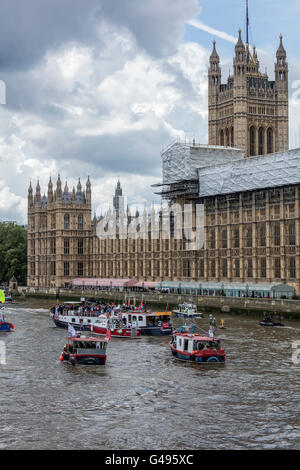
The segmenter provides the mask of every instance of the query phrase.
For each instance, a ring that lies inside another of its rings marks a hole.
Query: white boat
[[[184,304],[179,304],[178,309],[174,310],[173,309],[173,314],[178,317],[187,318],[203,318],[203,313],[197,311],[197,305],[189,303],[182,303]]]

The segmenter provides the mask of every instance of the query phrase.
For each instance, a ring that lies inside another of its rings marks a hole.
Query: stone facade
[[[281,150],[289,158],[289,152],[284,152],[288,146],[288,117],[287,84],[288,74],[285,51],[281,39],[277,53],[276,82],[270,82],[267,76],[260,74],[256,51],[251,56],[240,35],[236,48],[236,56],[234,62],[234,76],[229,77],[227,85],[221,85],[221,72],[215,46],[210,60],[209,85],[209,146],[174,144],[162,154],[163,170],[163,186],[168,187],[159,194],[182,207],[188,201],[191,205],[191,228],[195,228],[195,209],[197,204],[204,204],[204,226],[205,236],[203,249],[190,250],[184,237],[175,232],[170,219],[171,239],[163,239],[163,213],[154,237],[150,214],[145,211],[142,215],[144,235],[137,234],[136,238],[121,239],[118,233],[114,239],[105,236],[101,241],[97,235],[98,220],[91,214],[91,184],[88,178],[85,192],[78,181],[77,191],[70,192],[66,184],[63,192],[59,176],[55,192],[50,178],[48,186],[48,196],[41,197],[39,182],[34,196],[31,184],[28,193],[28,285],[34,287],[66,287],[77,277],[127,278],[149,281],[180,280],[188,281],[277,282],[290,284],[300,296],[300,238],[299,203],[300,180],[283,180],[271,187],[241,188],[222,194],[223,182],[219,194],[201,196],[201,171],[209,162],[229,165],[243,163],[243,153],[247,156]],[[121,186],[118,182],[113,202],[114,211],[124,211]],[[271,159],[270,155],[251,159],[254,168],[256,160]],[[127,208],[128,222],[132,222],[139,214],[131,215]],[[225,145],[238,147],[242,150],[224,149]],[[273,156],[275,162],[279,157]]]
[[[41,197],[40,186],[38,182],[34,197],[31,183],[28,192],[28,271],[27,282],[28,286],[45,287],[58,287],[65,286],[72,277],[92,275],[90,260],[92,250],[91,229],[92,225],[91,214],[91,186],[89,178],[86,185],[86,191],[82,191],[82,186],[79,179],[77,189],[70,192],[67,185],[62,189],[60,177],[58,177],[55,191],[50,177],[48,187],[48,195]]]
[[[226,84],[222,84],[222,74],[220,66],[220,60],[214,40],[212,53],[210,57],[208,102],[209,114],[209,144],[214,145],[235,147],[244,150],[246,157],[288,150],[289,144],[288,121],[288,65],[286,59],[286,52],[283,46],[282,37],[280,35],[280,44],[276,54],[275,75],[275,81],[270,81],[267,74],[262,74],[259,70],[259,62],[255,47],[250,54],[249,46],[243,43],[240,30],[233,63],[233,75],[229,76]]]

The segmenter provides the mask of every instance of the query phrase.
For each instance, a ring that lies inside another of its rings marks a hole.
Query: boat
[[[128,327],[124,326],[123,322],[120,320],[118,320],[118,317],[114,316],[108,318],[105,314],[101,314],[91,326],[91,331],[96,334],[101,335],[105,335],[109,333],[111,337],[126,338],[135,338],[140,337],[141,333],[141,329],[139,328]]]
[[[6,321],[4,311],[5,296],[5,295],[1,289],[0,292],[0,306],[1,304],[0,311],[0,332],[9,332],[12,330],[14,330],[14,324],[11,323]]]
[[[174,331],[169,346],[174,357],[179,360],[182,360],[197,364],[224,364],[226,359],[225,352],[221,346],[221,339],[217,337],[213,337],[208,335],[200,335],[195,332],[195,327],[190,327],[184,324],[179,331]]]
[[[259,325],[262,326],[268,326],[279,327],[283,327],[284,325],[281,321],[281,317],[278,318],[278,321],[276,321],[273,319],[273,315],[269,314],[271,315],[265,315],[262,321],[259,322]]]
[[[14,330],[14,324],[10,323],[11,322],[1,321],[0,319],[0,332],[9,332],[13,330]]]
[[[91,326],[97,321],[100,312],[92,311],[85,312],[85,308],[82,306],[82,302],[72,302],[68,301],[63,306],[55,306],[50,309],[50,316],[57,327],[68,328],[68,325],[71,324],[75,330],[86,331],[91,331]]]
[[[141,330],[141,335],[152,336],[163,336],[172,334],[172,323],[171,318],[172,312],[157,312],[137,310],[129,310],[131,311],[121,312],[121,316],[124,327],[127,328],[135,327]]]
[[[67,342],[61,354],[60,359],[63,363],[64,360],[72,365],[105,365],[107,357],[107,353],[106,352],[107,348],[108,340],[107,338],[101,338],[81,336],[79,334],[75,337],[71,336],[67,338]]]
[[[197,311],[197,305],[189,303],[182,303],[184,304],[179,304],[178,309],[174,310],[173,309],[173,314],[177,316],[177,317],[188,318],[203,318],[203,313]]]

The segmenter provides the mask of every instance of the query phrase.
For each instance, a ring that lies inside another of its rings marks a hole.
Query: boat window
[[[188,339],[185,339],[184,342],[184,351],[187,351],[188,349]]]
[[[91,323],[91,321],[92,320],[88,319],[88,323]]]
[[[136,316],[132,316],[132,320],[135,321],[137,320],[137,317]]]
[[[74,322],[77,320],[74,318],[72,318],[71,321]]]

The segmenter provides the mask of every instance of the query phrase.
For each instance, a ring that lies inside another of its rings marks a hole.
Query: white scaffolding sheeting
[[[163,182],[165,184],[169,184],[184,180],[192,180],[198,178],[198,169],[212,165],[220,164],[234,160],[241,159],[243,156],[243,150],[235,149],[228,147],[220,147],[176,142],[169,146],[166,150],[162,152]]]
[[[227,194],[281,186],[300,183],[300,149],[293,150],[262,156],[247,158],[225,164],[217,165],[199,169],[199,197],[205,197],[223,194]]]

